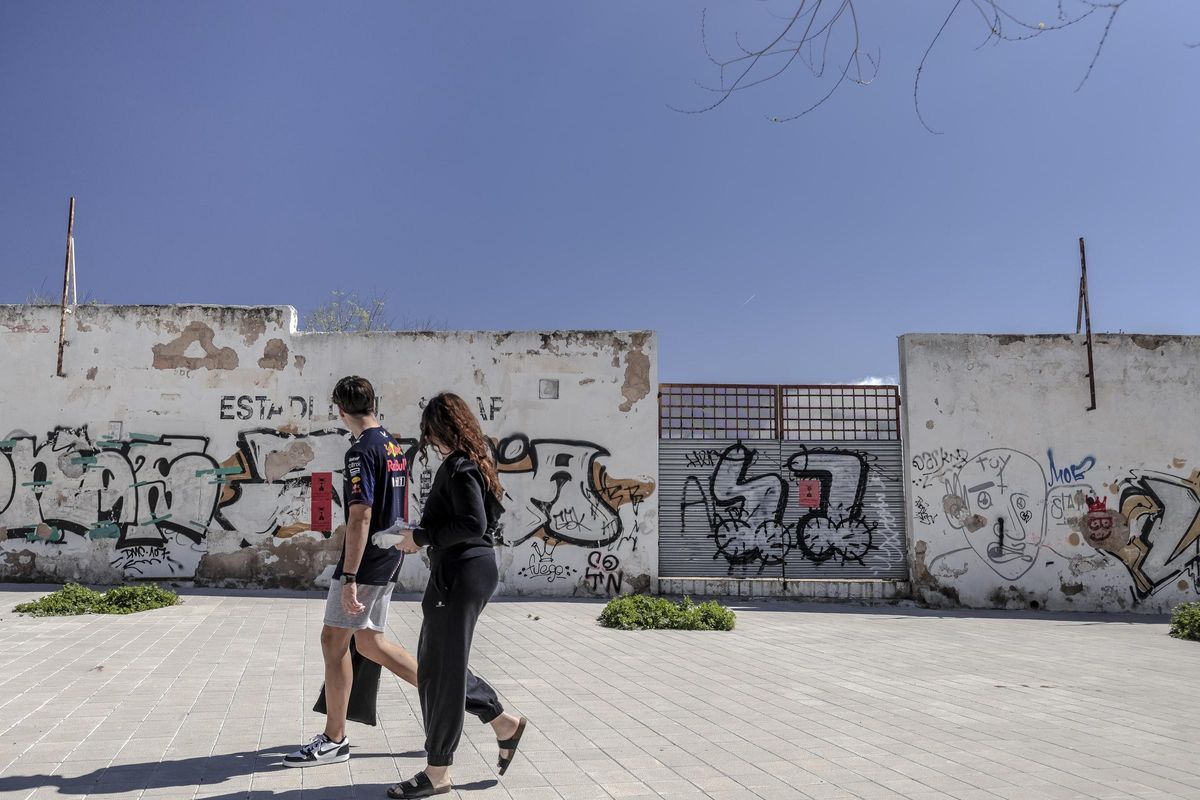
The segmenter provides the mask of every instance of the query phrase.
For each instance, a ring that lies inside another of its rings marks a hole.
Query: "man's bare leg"
[[[331,627],[326,625],[322,629],[320,640],[325,667],[325,689],[327,712],[327,723],[324,733],[332,742],[341,742],[345,738],[346,720],[349,698],[353,677],[352,663],[349,652],[350,639],[354,632],[352,629]]]
[[[362,628],[354,633],[355,644],[359,653],[370,660],[386,668],[398,677],[408,683],[415,686],[417,677],[417,663],[415,657],[399,645],[386,639],[382,632]]]

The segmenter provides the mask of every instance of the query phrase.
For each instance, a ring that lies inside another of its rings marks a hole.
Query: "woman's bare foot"
[[[505,712],[491,722],[495,734],[498,741],[502,741],[512,738],[517,732],[520,722],[519,718],[509,713]],[[500,757],[506,759],[512,757],[513,751],[504,749],[500,749]]]
[[[436,789],[452,784],[448,766],[434,766],[426,765],[424,772]]]
[[[426,764],[426,768],[409,779],[393,785],[387,792],[388,798],[415,798],[447,793],[453,788],[447,766],[434,767]]]

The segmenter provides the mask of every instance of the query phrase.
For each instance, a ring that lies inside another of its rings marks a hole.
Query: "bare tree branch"
[[[939,29],[925,51],[917,68],[913,88],[914,109],[923,127],[932,134],[939,135],[943,132],[933,130],[925,120],[921,113],[919,103],[919,93],[920,79],[929,55],[961,4],[962,0],[955,0],[954,5],[943,21]]]
[[[1125,0],[1119,0],[1108,6],[1110,10],[1109,16],[1095,52],[1085,74],[1076,88],[1077,92],[1081,89],[1091,75],[1110,33],[1112,26],[1117,14]],[[1103,6],[1100,4],[1095,4],[1095,10]]]
[[[695,81],[698,87],[716,95],[716,99],[698,108],[669,107],[681,113],[698,114],[714,110],[738,93],[780,77],[799,60],[816,79],[832,79],[830,88],[796,114],[767,117],[774,122],[794,121],[821,106],[846,83],[868,86],[879,72],[880,55],[864,52],[858,9],[861,0],[791,0],[791,14],[779,14],[768,8],[769,15],[782,21],[781,29],[761,46],[754,46],[739,30],[733,33],[734,54],[720,58],[710,45],[708,9],[701,13],[701,44],[708,59],[719,70],[717,86]],[[926,121],[920,105],[921,78],[933,49],[943,37],[956,15],[969,3],[987,30],[977,49],[986,45],[1026,41],[1081,24],[1096,14],[1107,18],[1097,39],[1095,51],[1075,91],[1079,91],[1094,72],[1120,10],[1128,0],[1055,0],[1054,15],[1050,22],[1029,19],[1010,10],[1011,0],[954,0],[923,53],[915,71],[913,91],[914,110],[922,126],[931,133],[938,134]],[[833,51],[845,47],[845,58],[832,56],[838,65],[835,74],[825,75]],[[1200,42],[1185,44],[1189,48],[1200,47]]]

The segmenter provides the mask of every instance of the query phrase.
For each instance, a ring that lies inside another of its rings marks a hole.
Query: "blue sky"
[[[436,318],[452,328],[652,328],[660,332],[660,376],[666,381],[841,382],[897,374],[895,336],[905,332],[1073,332],[1079,235],[1087,236],[1096,329],[1198,334],[1200,282],[1200,108],[1195,89],[1200,60],[1200,2],[1132,0],[1122,12],[1090,82],[1075,92],[1101,29],[1099,20],[1031,42],[975,49],[986,30],[966,14],[950,25],[924,72],[921,106],[940,137],[925,132],[912,111],[913,71],[950,2],[859,0],[864,41],[881,55],[881,71],[871,87],[847,87],[814,114],[789,125],[767,121],[803,109],[823,88],[798,69],[703,115],[682,115],[667,107],[702,105],[707,95],[692,82],[715,78],[699,44],[701,2],[327,3],[0,2],[0,302],[22,302],[42,285],[52,294],[60,282],[67,196],[76,195],[80,293],[107,303],[293,304],[303,312],[339,288],[384,295],[397,318]],[[734,30],[764,37],[788,4],[738,0],[710,8],[708,26],[713,49],[731,52]],[[1053,17],[1054,1],[1016,0],[1012,6]]]

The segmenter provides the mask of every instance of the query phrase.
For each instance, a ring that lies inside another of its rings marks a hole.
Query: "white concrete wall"
[[[399,439],[414,443],[423,399],[443,389],[458,392],[478,407],[485,432],[497,441],[508,500],[500,558],[503,594],[601,595],[654,588],[657,566],[657,369],[655,336],[644,332],[409,333],[339,334],[297,333],[294,308],[164,307],[81,307],[69,321],[64,378],[55,377],[58,309],[0,305],[0,580],[79,580],[102,583],[150,577],[228,585],[325,586],[341,544],[340,470],[347,441],[328,399],[337,378],[360,373],[376,385],[384,425]],[[312,474],[333,473],[332,534],[314,531]],[[403,589],[421,590],[427,573],[421,559],[412,558],[402,572]],[[411,497],[417,511],[432,474],[415,463]],[[542,381],[558,381],[559,399],[542,398]]]
[[[1084,338],[1075,336],[909,335],[900,338],[910,541],[914,591],[930,602],[971,606],[1161,612],[1184,600],[1196,600],[1200,554],[1200,337],[1105,335],[1094,338],[1097,409],[1091,412]]]

